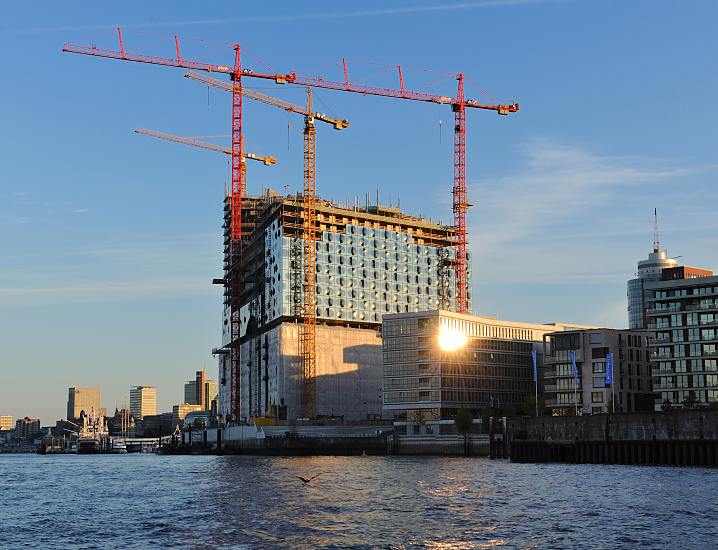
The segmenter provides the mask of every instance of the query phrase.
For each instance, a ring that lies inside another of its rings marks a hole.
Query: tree
[[[662,404],[661,408],[663,412],[667,412],[671,410],[672,408],[672,403],[669,399],[665,399]]]
[[[690,409],[694,408],[697,404],[698,400],[694,391],[690,391],[688,396],[683,402],[683,407],[686,408]]]

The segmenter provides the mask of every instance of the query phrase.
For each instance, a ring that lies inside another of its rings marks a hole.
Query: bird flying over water
[[[304,485],[306,485],[310,483],[313,480],[321,475],[322,474],[318,474],[308,479],[301,476],[294,476],[296,477],[303,482]]]

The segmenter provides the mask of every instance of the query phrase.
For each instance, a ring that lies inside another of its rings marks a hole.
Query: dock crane
[[[294,113],[304,116],[303,147],[303,178],[304,186],[302,218],[302,290],[301,313],[302,323],[299,328],[298,341],[299,355],[302,362],[303,384],[303,413],[305,418],[314,418],[316,414],[316,249],[315,244],[317,238],[316,189],[316,133],[314,122],[316,120],[332,125],[336,130],[348,129],[349,121],[331,118],[324,114],[314,112],[311,87],[307,87],[307,103],[305,108],[246,88],[242,90],[242,96]],[[185,76],[191,79],[225,91],[232,91],[232,84],[200,73],[189,71]]]

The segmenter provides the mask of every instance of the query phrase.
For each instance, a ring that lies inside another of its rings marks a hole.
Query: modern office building
[[[544,336],[544,388],[545,406],[553,415],[583,415],[613,412],[653,411],[654,398],[647,334],[643,332],[600,328],[596,329],[556,332]],[[612,357],[612,375],[607,382],[607,358],[610,353]],[[574,373],[571,357],[572,352],[576,367],[576,373]]]
[[[0,431],[3,430],[13,430],[14,426],[13,417],[11,416],[2,415],[1,417],[0,415]]]
[[[399,208],[377,204],[340,204],[317,199],[318,239],[316,243],[316,310],[317,318],[316,415],[361,419],[381,415],[381,343],[379,331],[384,314],[414,312],[442,308],[455,309],[454,247],[456,241],[455,228],[401,212]],[[229,299],[231,275],[230,204],[225,201],[225,278],[216,280],[225,284],[223,347],[215,351],[219,358],[219,397],[221,418],[247,419],[253,417],[294,418],[303,417],[301,362],[298,350],[298,325],[303,297],[303,249],[301,237],[304,202],[302,196],[282,196],[269,190],[261,196],[245,197],[242,209],[242,234],[247,236],[243,250],[240,295],[238,376],[233,377],[230,350],[231,329]],[[231,411],[232,379],[238,380],[239,408]],[[471,308],[471,271],[469,267],[467,284],[469,304]]]
[[[193,404],[197,404],[196,380],[189,380],[184,385],[184,403]]]
[[[212,402],[217,400],[218,394],[218,383],[214,380],[206,379],[206,372],[204,370],[196,372],[195,380],[187,381],[184,386],[184,403],[201,405],[204,410],[212,410]],[[200,399],[196,398],[200,394]]]
[[[15,431],[14,438],[29,444],[41,430],[40,421],[39,419],[32,419],[28,417],[24,417],[23,419],[18,419],[15,424]]]
[[[536,388],[533,379],[532,350],[537,352],[537,382],[542,379],[542,342],[545,334],[574,327],[560,323],[542,324],[522,323],[435,310],[421,312],[384,315],[382,327],[383,367],[383,408],[386,415],[414,420],[418,417],[429,420],[453,418],[459,408],[469,408],[475,415],[492,407],[515,412],[534,410]]]
[[[203,410],[206,408],[205,384],[206,374],[204,370],[196,371],[195,380],[195,403],[201,406]]]
[[[87,415],[92,410],[104,417],[105,411],[101,408],[100,395],[100,388],[94,387],[72,387],[68,389],[67,420],[76,420],[80,418],[80,414],[83,410]]]
[[[130,410],[135,420],[141,419],[147,415],[155,415],[157,412],[157,392],[155,387],[147,386],[135,386],[130,389]]]
[[[662,280],[646,283],[647,298],[646,313],[649,320],[648,328],[655,334],[649,342],[653,367],[654,387],[661,394],[655,403],[656,411],[669,406],[704,406],[718,402],[718,276],[706,276],[710,271],[694,268],[680,267],[663,271]]]

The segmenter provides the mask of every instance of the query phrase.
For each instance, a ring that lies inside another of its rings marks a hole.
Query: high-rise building
[[[316,206],[318,239],[316,246],[316,414],[358,419],[381,414],[381,342],[379,331],[384,314],[455,308],[454,254],[456,239],[455,228],[406,214],[395,207],[377,204],[339,204],[317,198]],[[245,196],[242,205],[242,231],[245,241],[241,266],[231,270],[230,202],[225,200],[225,274],[217,281],[225,285],[222,349],[215,350],[219,358],[219,396],[221,417],[243,419],[254,417],[297,418],[303,416],[301,362],[297,340],[303,300],[303,255],[302,224],[305,203],[301,196],[280,196],[269,190],[262,196]],[[238,296],[239,354],[243,359],[234,365],[240,370],[233,378],[230,346],[232,323],[230,319],[230,296]],[[471,257],[468,253],[467,293],[470,310],[472,297]],[[231,410],[232,380],[237,380],[239,410]]]
[[[204,384],[204,410],[212,410],[212,402],[217,400],[218,394],[218,385],[217,381],[213,380],[206,380]]]
[[[647,327],[655,336],[649,340],[653,367],[654,387],[661,394],[655,403],[656,411],[669,406],[702,406],[718,403],[718,276],[706,276],[713,273],[707,270],[682,266],[676,268],[663,270],[662,280],[649,282],[645,286],[647,294],[646,313],[649,322]]]
[[[13,417],[12,416],[8,416],[2,415],[4,416],[0,416],[0,430],[10,430],[14,429]]]
[[[185,383],[184,388],[184,403],[191,404],[197,404],[196,389],[196,380],[192,380]]]
[[[135,420],[139,420],[148,415],[153,415],[157,414],[157,393],[155,387],[145,386],[135,386],[130,389],[130,410]]]
[[[205,403],[206,403],[205,390],[205,382],[206,374],[204,370],[196,371],[195,380],[195,403],[201,406],[203,410],[206,408]]]
[[[577,414],[582,415],[614,412],[652,411],[655,397],[652,386],[647,336],[645,332],[601,328],[597,329],[558,332],[544,335],[544,345],[545,383],[544,388],[545,406],[555,415]],[[607,358],[611,353],[612,367],[607,383]],[[571,357],[572,352],[577,368],[574,374]]]
[[[196,372],[195,380],[187,381],[184,386],[184,403],[201,405],[204,408],[201,410],[211,410],[212,406],[212,401],[216,400],[218,396],[218,386],[217,381],[206,379],[206,372],[203,370]],[[198,391],[200,391],[201,399],[197,399]],[[201,390],[197,390],[201,387]]]
[[[652,281],[660,280],[662,270],[668,268],[674,267],[678,265],[677,259],[669,258],[666,251],[661,249],[657,240],[654,245],[654,250],[649,255],[647,259],[638,262],[638,266],[637,277],[628,281],[627,289],[628,309],[628,325],[631,330],[646,328],[647,320],[645,316],[645,304],[647,296],[647,292],[645,288],[645,284]]]
[[[104,415],[105,414],[101,407],[100,398],[100,388],[94,387],[72,387],[68,389],[67,420],[77,420],[83,410],[88,415],[92,409],[98,414]]]
[[[434,310],[425,312],[390,314],[384,316],[382,328],[383,352],[383,409],[388,416],[405,417],[410,421],[418,417],[431,420],[453,418],[460,408],[467,408],[476,414],[493,407],[515,412],[531,408],[537,390],[533,380],[532,350],[537,352],[537,383],[542,381],[542,340],[544,335],[559,330],[576,327],[560,323],[540,324],[514,322]]]

